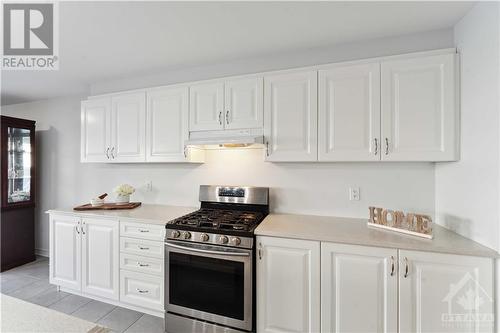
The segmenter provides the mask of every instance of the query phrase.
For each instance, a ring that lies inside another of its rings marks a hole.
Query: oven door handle
[[[182,250],[196,252],[200,253],[211,254],[229,256],[241,256],[246,257],[250,256],[250,254],[246,252],[230,252],[220,251],[206,250],[190,247],[181,246],[179,245],[168,242],[165,242],[166,245],[170,247]]]

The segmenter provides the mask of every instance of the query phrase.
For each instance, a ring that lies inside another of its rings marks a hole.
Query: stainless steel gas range
[[[202,332],[218,333],[255,332],[255,265],[254,230],[269,212],[269,189],[261,187],[212,186],[201,185],[199,194],[201,208],[197,211],[169,222],[166,226],[165,257],[165,329],[167,333]]]

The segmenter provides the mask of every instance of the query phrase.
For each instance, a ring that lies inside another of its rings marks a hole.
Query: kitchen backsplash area
[[[142,164],[108,165],[82,165],[81,170],[82,174],[81,195],[76,196],[84,200],[98,192],[109,192],[116,184],[127,182],[137,189],[131,200],[151,203],[198,206],[197,190],[200,184],[215,184],[265,186],[270,187],[270,211],[304,214],[361,217],[368,216],[368,205],[382,205],[396,209],[413,210],[432,214],[434,199],[433,191],[434,185],[433,166],[429,163],[388,163],[384,164],[366,163],[333,163],[317,164],[297,163],[273,164],[262,160],[263,149],[226,149],[224,150],[207,150],[205,164],[166,164],[148,165]],[[360,201],[351,201],[349,195],[349,187],[360,189]],[[152,181],[152,191],[148,191],[146,183]]]

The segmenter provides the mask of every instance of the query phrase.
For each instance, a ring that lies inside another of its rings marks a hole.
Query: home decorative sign
[[[431,217],[427,215],[411,213],[404,213],[401,211],[396,211],[375,207],[369,207],[370,219],[369,217],[368,226],[375,227],[388,230],[425,238],[429,239],[433,238],[431,225],[432,221]]]

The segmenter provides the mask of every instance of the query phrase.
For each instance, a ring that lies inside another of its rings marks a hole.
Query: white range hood
[[[235,148],[262,148],[264,141],[263,135],[241,135],[237,136],[227,136],[215,137],[193,138],[185,141],[185,144],[190,147],[197,147],[205,149],[212,149]]]

